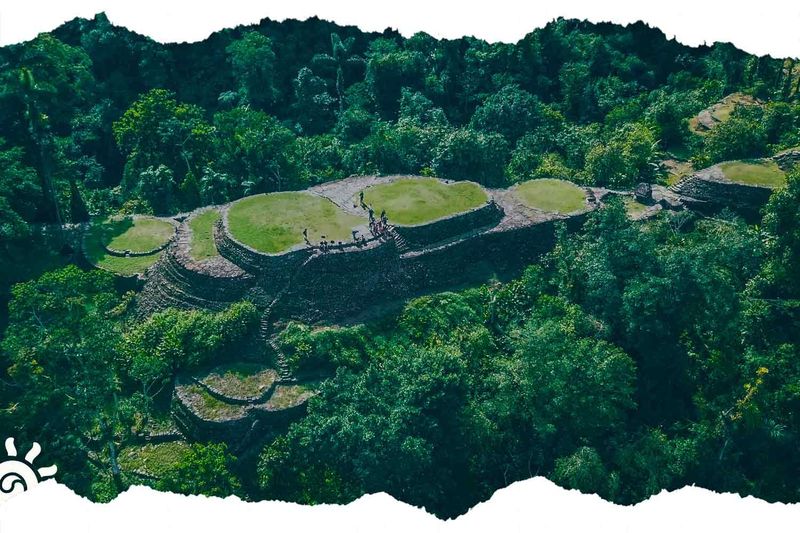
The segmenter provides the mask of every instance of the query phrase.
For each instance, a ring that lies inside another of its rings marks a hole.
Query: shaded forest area
[[[272,22],[217,33],[202,43],[163,46],[97,18],[73,21],[33,41],[0,49],[0,240],[4,288],[13,281],[0,357],[0,425],[21,441],[40,441],[63,482],[80,493],[105,502],[139,479],[119,470],[116,457],[159,412],[159,400],[180,372],[234,356],[258,326],[257,310],[245,301],[219,313],[168,310],[138,322],[129,312],[134,294],[117,292],[111,274],[52,263],[28,268],[42,258],[28,244],[32,224],[77,222],[118,213],[170,214],[255,193],[296,189],[353,174],[418,173],[500,186],[543,176],[620,188],[667,179],[658,162],[671,155],[700,167],[724,160],[766,156],[800,144],[799,76],[794,61],[750,56],[726,44],[690,49],[641,24],[625,27],[559,20],[513,44],[490,44],[473,38],[442,42],[426,35],[369,34],[317,20]],[[322,329],[292,323],[280,337],[295,366],[325,366],[333,373],[309,405],[309,413],[248,460],[215,443],[191,443],[190,452],[153,483],[162,490],[318,502],[346,502],[366,492],[384,491],[443,516],[455,516],[513,481],[536,475],[625,504],[689,483],[778,501],[800,501],[800,321],[800,175],[796,170],[770,200],[760,224],[750,226],[729,212],[714,218],[665,213],[649,223],[632,223],[619,203],[593,213],[580,233],[561,235],[554,250],[517,279],[409,301],[401,312],[361,325]],[[688,120],[733,91],[753,95],[762,104],[735,108],[729,119],[702,136],[690,132]]]

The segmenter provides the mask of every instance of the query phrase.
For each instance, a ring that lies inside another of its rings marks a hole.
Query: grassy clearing
[[[104,232],[102,226],[96,225],[89,229],[85,238],[85,249],[88,260],[93,264],[121,275],[128,276],[142,273],[156,262],[160,257],[162,252],[144,256],[128,257],[120,257],[111,255],[107,253],[103,246],[103,236]]]
[[[128,250],[135,252],[145,252],[161,246],[169,240],[174,234],[174,226],[169,222],[153,218],[144,217],[135,219],[128,218],[118,219],[109,219],[103,222],[93,224],[87,233],[85,243],[87,258],[91,263],[121,275],[129,276],[142,273],[159,259],[162,252],[152,254],[144,256],[128,257],[119,257],[108,254],[104,248],[106,246],[119,251]]]
[[[275,410],[286,409],[300,405],[314,394],[313,388],[309,385],[299,385],[280,385],[276,387],[274,392],[267,403],[267,407]]]
[[[785,185],[786,181],[785,173],[772,161],[760,162],[735,161],[731,162],[722,163],[720,167],[725,177],[734,182],[748,185],[752,185],[775,188]]]
[[[400,225],[415,225],[433,221],[446,216],[476,208],[488,200],[486,193],[479,185],[471,182],[459,182],[447,184],[432,178],[407,178],[369,187],[364,190],[364,202],[373,206],[377,216],[385,209],[390,222]],[[358,203],[357,197],[353,203]]]
[[[515,195],[527,206],[544,211],[565,214],[575,212],[585,208],[586,193],[583,189],[568,181],[553,179],[540,179],[523,182],[515,187]]]
[[[743,93],[733,93],[728,95],[718,102],[707,108],[694,117],[689,120],[689,128],[693,133],[701,135],[705,134],[718,123],[726,122],[737,106],[741,106],[759,105],[759,102],[751,96]],[[701,119],[705,113],[706,119],[710,116],[710,123]]]
[[[631,197],[625,197],[623,201],[627,212],[628,216],[632,218],[637,218],[645,212],[648,207]]]
[[[317,243],[322,240],[347,241],[352,239],[351,230],[356,226],[366,223],[366,219],[346,213],[328,199],[302,192],[283,192],[249,197],[234,203],[228,211],[228,224],[233,237],[259,251],[269,253],[277,253],[285,251],[303,242],[302,230],[307,227],[310,242]]]
[[[175,441],[163,443],[129,447],[122,450],[119,456],[120,467],[126,471],[140,473],[155,477],[161,477],[168,472],[169,468],[184,458],[190,451],[189,445],[184,441]]]
[[[193,259],[200,261],[214,257],[219,255],[213,239],[213,227],[220,217],[219,211],[215,209],[209,209],[191,218],[188,222],[191,232],[190,253]]]
[[[174,233],[174,225],[164,220],[146,217],[133,219],[129,218],[115,219],[110,219],[95,227],[99,233],[102,244],[112,249],[122,251],[127,250],[138,253],[150,251],[166,243]]]
[[[188,385],[186,389],[189,401],[199,415],[208,420],[223,420],[240,418],[244,416],[246,412],[245,407],[240,404],[233,404],[222,401],[212,395],[202,387],[198,385]]]
[[[229,398],[249,398],[259,396],[269,389],[278,377],[276,371],[258,364],[248,363],[237,363],[216,368],[202,379],[203,383],[217,390]]]

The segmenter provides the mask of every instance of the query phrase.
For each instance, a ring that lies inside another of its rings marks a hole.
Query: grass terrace
[[[143,256],[120,257],[109,254],[105,247],[120,251],[129,250],[133,252],[146,252],[154,249],[166,243],[174,234],[174,226],[169,222],[159,219],[147,217],[112,219],[93,224],[86,234],[85,247],[88,260],[97,266],[125,276],[135,275],[143,272],[160,258],[161,252]]]
[[[119,458],[120,467],[125,471],[158,478],[166,474],[171,466],[176,464],[188,454],[191,448],[185,441],[175,441],[156,444],[147,444],[140,446],[127,447],[121,451]]]
[[[200,261],[214,257],[219,255],[213,239],[213,227],[220,217],[219,211],[215,209],[209,209],[198,214],[192,217],[188,222],[191,232],[190,253],[193,259]]]
[[[238,404],[233,404],[227,403],[213,396],[200,385],[193,384],[185,386],[184,391],[188,402],[194,409],[197,414],[207,420],[224,420],[237,419],[245,416],[246,412],[245,406]]]
[[[265,393],[278,378],[277,371],[258,364],[248,363],[235,363],[215,368],[200,381],[229,398],[255,398]]]
[[[323,234],[326,240],[341,241],[346,242],[352,240],[351,230],[358,225],[366,224],[367,219],[346,213],[328,199],[308,193],[298,192],[281,192],[248,197],[233,203],[228,212],[228,227],[234,238],[258,251],[268,253],[278,253],[286,251],[303,242],[303,229],[308,228],[309,240],[313,243],[321,242]]]
[[[648,206],[639,202],[632,197],[624,197],[623,202],[627,213],[630,218],[635,219],[639,218],[644,214],[648,207]]]
[[[108,220],[100,226],[101,238],[104,245],[112,249],[121,251],[128,250],[139,253],[150,251],[166,243],[173,236],[175,229],[171,223],[157,218],[145,217],[114,219]]]
[[[586,194],[582,188],[568,181],[553,179],[538,179],[524,182],[516,185],[514,193],[526,206],[544,211],[565,214],[576,212],[585,208]]]
[[[758,101],[751,96],[739,92],[727,95],[723,99],[702,111],[701,114],[707,111],[711,116],[715,123],[720,123],[728,121],[731,114],[737,106],[743,106],[758,105]],[[689,129],[694,133],[702,135],[707,133],[707,129],[700,124],[700,114],[689,119]]]
[[[280,385],[276,387],[274,392],[266,404],[266,407],[271,410],[282,410],[298,406],[315,394],[311,384],[298,384],[296,385]]]
[[[786,174],[772,161],[734,161],[720,164],[721,169],[726,178],[734,182],[742,184],[774,188],[780,187],[786,184]]]
[[[364,202],[373,206],[377,216],[385,209],[390,222],[399,225],[418,225],[478,207],[488,200],[487,194],[478,184],[471,182],[457,182],[448,184],[433,178],[405,178],[388,183],[371,186],[364,190]],[[358,204],[357,196],[353,203]]]

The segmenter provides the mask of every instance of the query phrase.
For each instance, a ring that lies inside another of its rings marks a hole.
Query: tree
[[[420,90],[424,86],[425,70],[425,61],[423,56],[418,52],[400,49],[384,42],[377,45],[373,42],[373,48],[368,55],[366,79],[374,98],[381,116],[388,119],[396,118],[402,87]]]
[[[216,166],[222,171],[241,180],[248,194],[301,188],[300,173],[295,153],[296,147],[296,136],[275,118],[263,112],[241,107],[232,110],[216,113],[214,117],[214,125],[217,131],[219,158]]]
[[[323,388],[318,399],[313,400],[306,418],[291,426],[287,435],[265,448],[258,467],[259,482],[268,496],[287,498],[306,503],[345,502],[364,493],[385,491],[412,504],[426,504],[450,515],[464,504],[458,501],[465,492],[459,488],[471,482],[460,442],[459,418],[467,393],[463,359],[458,353],[443,347],[428,349],[393,347],[358,375],[342,369]]]
[[[552,477],[554,482],[568,489],[576,489],[584,493],[608,495],[609,474],[598,453],[594,448],[583,446],[570,455],[556,459]]]
[[[158,169],[163,166],[173,175],[176,189],[172,193],[177,193],[187,175],[199,173],[214,157],[214,128],[204,120],[202,109],[193,105],[178,103],[171,92],[161,89],[153,89],[139,97],[113,126],[114,137],[121,151],[127,157],[122,188],[129,194],[140,189],[140,179],[148,168]],[[184,200],[184,206],[191,207],[192,196],[181,198],[176,196],[160,202],[164,212],[180,207],[178,200]]]
[[[623,427],[635,406],[636,366],[629,356],[608,341],[608,331],[602,323],[582,311],[578,306],[551,296],[540,296],[528,316],[528,320],[509,337],[515,339],[512,354],[494,358],[486,372],[481,394],[476,398],[469,423],[472,445],[482,450],[477,469],[485,479],[487,489],[528,477],[539,471],[550,471],[556,459],[571,453],[579,446],[599,446]],[[565,465],[561,464],[559,475],[564,476]]]
[[[342,113],[344,109],[344,93],[348,85],[355,79],[363,77],[365,70],[366,62],[363,57],[353,53],[353,49],[355,41],[353,37],[342,40],[338,34],[331,32],[331,54],[316,54],[312,59],[313,66],[330,79],[335,80],[333,84],[335,88],[336,100],[338,107],[338,114]]]
[[[653,181],[656,175],[657,161],[659,155],[658,142],[653,133],[648,127],[642,124],[629,124],[615,131],[607,142],[597,144],[586,154],[586,171],[596,185],[615,187],[631,187],[642,181]]]
[[[307,135],[321,133],[329,130],[335,119],[333,107],[335,100],[328,94],[325,81],[304,66],[299,72],[293,83],[294,84],[296,101],[294,105],[296,111],[301,132]]]
[[[119,301],[114,291],[112,275],[101,271],[84,272],[73,266],[46,273],[38,279],[15,285],[9,308],[9,324],[1,346],[10,364],[8,372],[15,390],[14,402],[4,407],[11,412],[16,436],[23,441],[47,442],[47,451],[63,471],[59,477],[72,487],[86,493],[91,481],[89,466],[91,459],[89,452],[98,445],[115,447],[115,435],[102,428],[113,427],[118,419],[115,396],[119,389],[117,375],[118,357],[114,349],[119,337],[119,326],[114,317]]]
[[[241,483],[233,471],[235,460],[228,452],[226,444],[191,444],[188,453],[175,464],[168,467],[156,484],[157,490],[175,492],[184,494],[225,497],[241,493]]]
[[[468,128],[454,130],[447,134],[437,148],[432,163],[432,169],[439,177],[457,180],[467,179],[476,181],[487,186],[497,186],[502,184],[504,180],[504,169],[509,150],[507,141],[500,135],[492,133],[480,133]]]
[[[738,106],[731,114],[727,121],[719,123],[704,137],[704,154],[709,162],[714,163],[727,160],[759,157],[765,155],[767,139],[763,119],[763,111],[757,106]]]
[[[169,309],[153,315],[124,334],[119,345],[119,353],[129,375],[141,384],[141,392],[147,396],[155,396],[180,369],[195,368],[215,357],[221,360],[231,350],[240,347],[240,343],[253,328],[257,320],[257,311],[250,302],[240,302],[219,313],[203,311],[184,311]]]
[[[539,126],[547,118],[543,106],[536,97],[514,85],[508,85],[485,100],[481,106],[477,108],[472,117],[470,125],[475,130],[500,133],[513,145],[521,136]]]
[[[232,42],[226,49],[231,66],[239,86],[238,90],[243,101],[251,104],[261,109],[267,109],[276,101],[278,94],[275,82],[275,54],[272,47],[272,39],[256,31],[248,31],[238,40]]]

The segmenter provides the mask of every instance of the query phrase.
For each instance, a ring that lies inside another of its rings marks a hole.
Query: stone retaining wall
[[[353,314],[367,307],[402,294],[403,275],[399,268],[399,255],[394,241],[390,239],[369,247],[345,252],[330,252],[318,255],[303,268],[297,271],[290,285],[273,310],[274,316],[298,318],[311,321]]]
[[[496,225],[503,217],[503,210],[493,201],[489,201],[483,205],[470,211],[455,214],[429,223],[411,226],[404,226],[396,225],[395,229],[406,241],[410,247],[415,248],[422,247],[466,233],[477,228]]]
[[[686,178],[676,186],[676,190],[680,195],[690,197],[687,203],[691,203],[691,199],[699,200],[711,206],[721,208],[726,207],[747,213],[758,212],[767,202],[773,191],[771,188],[737,183],[727,179],[719,166],[714,166],[696,173]],[[699,204],[696,208],[702,208]]]
[[[780,169],[786,172],[791,171],[796,165],[800,164],[800,147],[782,151],[781,152],[772,157]]]

